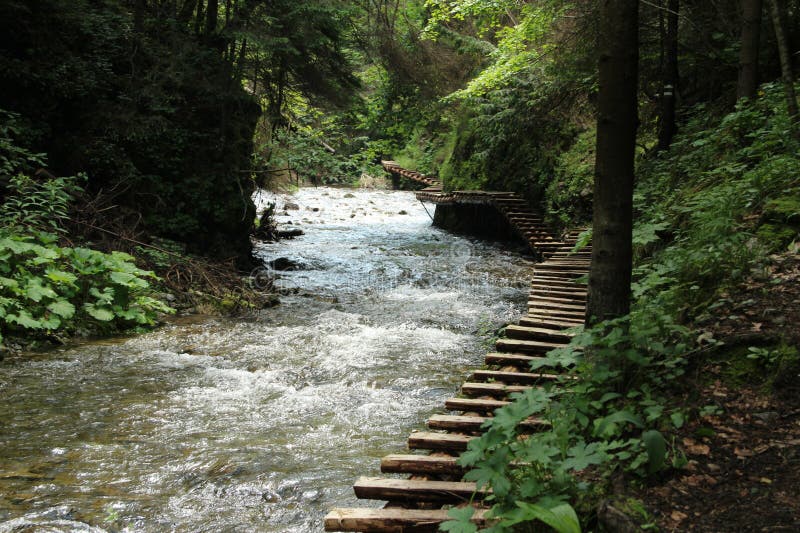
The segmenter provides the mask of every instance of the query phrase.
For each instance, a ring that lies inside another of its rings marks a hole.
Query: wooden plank
[[[440,450],[445,451],[463,451],[467,449],[467,443],[475,437],[448,433],[444,433],[424,432],[420,431],[411,433],[407,442],[410,449]]]
[[[428,425],[433,428],[475,432],[483,432],[482,425],[492,417],[476,416],[437,415],[436,415],[428,420]],[[530,418],[519,424],[529,430],[538,430],[545,426],[549,426],[549,422],[533,418]],[[440,425],[438,421],[445,421]],[[431,424],[436,419],[435,425]]]
[[[544,354],[555,348],[562,347],[564,343],[558,343],[538,341],[502,338],[498,340],[496,344],[498,351],[518,352]]]
[[[551,301],[550,299],[537,297],[528,301],[528,306],[534,308],[550,309],[559,311],[585,313],[586,305],[584,304],[580,304],[572,302],[568,303],[556,302]]]
[[[470,396],[488,396],[500,398],[506,398],[510,394],[523,392],[531,388],[530,386],[518,385],[508,385],[500,383],[483,383],[465,382],[461,387],[462,394]]]
[[[549,295],[534,294],[532,293],[529,297],[529,304],[536,302],[549,302],[555,304],[561,304],[569,306],[578,306],[585,307],[586,297],[582,295],[570,295],[566,297],[562,297]]]
[[[480,431],[482,423],[486,421],[488,417],[476,416],[450,415],[437,414],[430,417],[426,423],[429,428],[442,430],[471,432]]]
[[[487,489],[477,489],[475,482],[461,482],[394,479],[388,478],[360,477],[353,486],[357,498],[390,501],[435,502],[453,502],[470,501],[473,496],[478,500],[485,498],[491,491]]]
[[[447,514],[448,510],[444,509],[428,510],[393,508],[376,509],[360,508],[338,508],[332,510],[325,516],[324,523],[325,531],[347,531],[365,533],[432,533],[438,531],[439,524],[450,519]],[[481,529],[487,527],[494,522],[484,518],[488,509],[477,509],[470,521]]]
[[[381,472],[386,473],[424,474],[431,475],[463,475],[466,469],[456,463],[458,456],[430,455],[391,454],[382,458],[381,463]]]
[[[543,373],[515,372],[508,371],[486,370],[475,370],[469,380],[478,381],[492,382],[490,381],[500,382],[500,384],[510,384],[531,385],[539,383],[543,381],[551,381],[559,378],[559,374]]]
[[[584,319],[575,317],[569,318],[561,318],[552,316],[540,315],[532,313],[525,318],[520,319],[520,324],[525,325],[569,329],[584,325]]]
[[[539,357],[516,353],[488,353],[485,358],[486,365],[502,365],[509,364],[528,368],[531,362],[537,360],[542,361],[546,358]]]
[[[510,325],[505,328],[506,335],[511,338],[534,340],[539,340],[556,343],[560,342],[567,343],[574,337],[575,333],[566,333],[560,330],[541,327],[533,327],[522,325]]]
[[[536,315],[548,317],[552,317],[565,318],[579,321],[584,319],[585,315],[584,311],[574,310],[568,310],[552,309],[545,306],[529,306],[529,315]]]
[[[472,412],[487,413],[491,413],[498,408],[508,405],[508,401],[489,399],[459,398],[450,398],[445,401],[445,408],[454,411]]]

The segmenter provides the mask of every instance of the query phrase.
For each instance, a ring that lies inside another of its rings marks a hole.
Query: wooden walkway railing
[[[466,449],[468,442],[481,434],[483,424],[499,408],[509,403],[509,394],[522,391],[554,378],[552,374],[530,371],[530,363],[553,349],[568,344],[573,334],[568,329],[583,323],[586,301],[586,285],[579,280],[588,274],[591,252],[589,248],[573,253],[575,234],[563,242],[545,240],[533,229],[529,243],[553,243],[543,250],[549,258],[535,266],[526,315],[515,325],[507,326],[505,337],[497,341],[495,351],[485,356],[485,369],[475,370],[461,388],[460,395],[445,401],[443,414],[434,415],[427,422],[428,430],[411,433],[407,442],[409,453],[388,455],[381,460],[381,472],[388,474],[407,474],[406,480],[393,477],[362,477],[354,483],[356,498],[386,502],[383,508],[334,508],[325,518],[325,531],[389,532],[436,531],[442,522],[448,520],[447,512],[450,507],[471,505],[477,509],[471,520],[480,527],[487,526],[486,509],[482,502],[490,492],[485,488],[478,489],[475,483],[463,481],[465,470],[455,462],[459,454]],[[521,203],[507,201],[509,217],[520,218],[519,228],[526,228],[520,215]],[[532,418],[524,422],[525,430],[532,432],[546,428],[546,423]],[[477,198],[480,193],[471,192],[462,194],[466,198]],[[500,200],[517,199],[509,196],[496,195]]]

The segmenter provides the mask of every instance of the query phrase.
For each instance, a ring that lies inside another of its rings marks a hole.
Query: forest
[[[800,67],[800,3],[795,0],[185,0],[0,0],[0,366],[23,364],[31,354],[116,335],[146,335],[188,314],[211,315],[229,320],[271,312],[281,292],[251,275],[265,263],[262,240],[276,241],[276,218],[292,209],[286,199],[259,204],[261,191],[289,195],[306,189],[363,191],[385,180],[384,160],[434,178],[445,195],[461,191],[505,191],[532,208],[553,235],[576,235],[563,258],[587,261],[588,274],[578,280],[586,305],[564,344],[532,358],[524,371],[556,378],[512,395],[471,436],[457,462],[464,480],[490,495],[437,506],[447,513],[435,526],[450,532],[562,531],[791,531],[800,527],[800,351],[800,118],[795,71]],[[179,523],[123,521],[119,509],[104,508],[108,530],[167,530]],[[17,503],[0,499],[0,527],[24,515]],[[515,329],[474,325],[469,327],[494,340]],[[22,478],[0,455],[0,482]],[[304,205],[295,222],[319,215]],[[421,185],[400,179],[396,188],[418,190]],[[534,418],[547,428],[530,433]],[[326,296],[335,305],[346,296]]]

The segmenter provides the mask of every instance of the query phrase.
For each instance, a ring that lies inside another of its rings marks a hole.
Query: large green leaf
[[[667,449],[667,442],[661,433],[656,430],[647,430],[642,435],[642,439],[644,443],[648,458],[648,471],[651,473],[657,472],[663,468],[665,462]]]
[[[568,503],[560,502],[552,505],[536,504],[532,504],[527,502],[517,501],[519,512],[515,513],[512,520],[502,522],[506,526],[512,526],[524,522],[528,522],[537,520],[549,526],[559,533],[580,533],[581,529],[579,520],[575,511]]]
[[[5,318],[6,322],[13,323],[28,329],[42,329],[43,325],[41,321],[36,319],[26,310],[21,310],[16,314],[8,314]]]
[[[101,321],[106,322],[113,320],[115,316],[114,312],[110,308],[106,307],[97,306],[93,304],[84,304],[84,308],[90,316],[96,319]]]
[[[29,299],[35,302],[39,302],[44,298],[55,298],[59,295],[48,285],[43,284],[42,278],[31,278],[26,285],[25,290],[25,296]]]
[[[440,531],[443,531],[453,533],[474,533],[478,531],[477,526],[470,521],[474,513],[474,508],[469,506],[462,508],[453,508],[448,511],[448,516],[454,519],[445,522],[440,525]]]
[[[65,319],[68,319],[73,317],[75,313],[75,308],[73,304],[65,300],[58,300],[51,303],[46,308],[53,313]]]

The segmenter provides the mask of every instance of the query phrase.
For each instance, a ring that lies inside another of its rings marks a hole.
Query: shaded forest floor
[[[680,430],[675,444],[685,453],[688,464],[682,469],[673,471],[657,486],[647,488],[639,495],[661,531],[800,531],[800,366],[796,354],[770,364],[753,356],[752,347],[798,346],[800,339],[800,254],[795,252],[771,256],[763,269],[726,294],[713,312],[700,326],[726,342],[717,352],[698,363],[686,385],[684,405],[696,407],[700,415]]]

